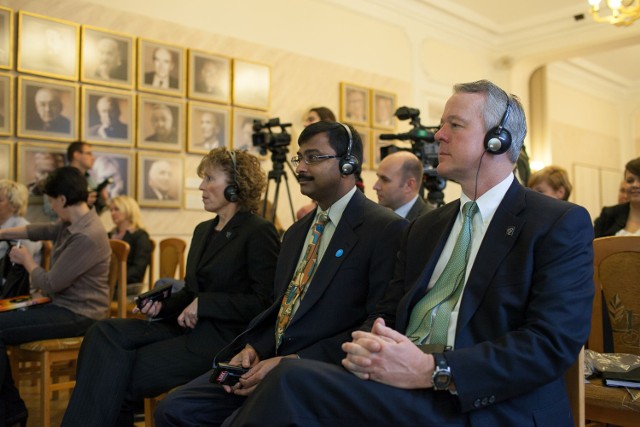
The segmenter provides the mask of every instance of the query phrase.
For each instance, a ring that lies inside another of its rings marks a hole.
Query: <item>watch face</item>
[[[449,371],[436,371],[433,376],[433,385],[436,390],[442,390],[447,389],[450,384],[451,378]]]

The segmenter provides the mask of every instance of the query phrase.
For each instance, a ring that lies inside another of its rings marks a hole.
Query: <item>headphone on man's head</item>
[[[348,125],[338,122],[339,124],[343,126],[346,131],[348,135],[349,140],[346,155],[342,156],[339,162],[339,168],[342,175],[351,175],[356,171],[359,164],[358,158],[352,155],[353,141],[352,133]]]
[[[510,111],[510,101],[507,97],[507,104],[505,112],[498,126],[491,129],[485,134],[484,142],[485,150],[492,154],[502,154],[510,149],[512,141],[512,137],[509,131],[505,127]]]
[[[239,191],[237,180],[237,174],[236,155],[235,151],[227,151],[231,160],[232,166],[232,184],[227,185],[224,190],[224,198],[230,202],[236,202],[240,199],[238,195]]]

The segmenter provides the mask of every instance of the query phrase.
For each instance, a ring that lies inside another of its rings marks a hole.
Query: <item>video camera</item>
[[[396,109],[395,116],[400,120],[410,120],[410,123],[413,127],[409,132],[396,134],[380,134],[380,140],[399,140],[404,141],[409,140],[411,144],[411,149],[401,148],[394,145],[385,146],[380,148],[381,159],[394,152],[403,150],[410,151],[414,154],[422,161],[423,167],[423,186],[429,191],[428,200],[438,206],[444,205],[444,195],[442,191],[446,186],[446,179],[442,178],[437,175],[438,157],[438,145],[435,141],[435,133],[440,128],[437,126],[422,126],[420,119],[420,110],[416,108],[412,108],[404,106]]]
[[[263,124],[260,120],[254,120],[253,125],[252,143],[254,147],[258,147],[261,155],[266,155],[268,150],[275,154],[280,154],[284,155],[288,152],[288,148],[287,148],[291,141],[291,135],[287,133],[286,128],[292,126],[291,123],[280,123],[279,118],[271,118]],[[281,132],[275,134],[272,129],[272,128],[279,127]]]

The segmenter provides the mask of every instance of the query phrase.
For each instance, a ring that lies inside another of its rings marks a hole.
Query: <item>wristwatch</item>
[[[444,390],[448,390],[452,380],[451,370],[447,362],[442,353],[432,353],[435,361],[435,368],[432,376],[433,388],[440,391]]]

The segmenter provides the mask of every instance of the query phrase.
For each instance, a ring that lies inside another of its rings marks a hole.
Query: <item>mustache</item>
[[[315,179],[311,176],[304,174],[298,174],[297,176],[298,182],[303,181],[311,181]]]

